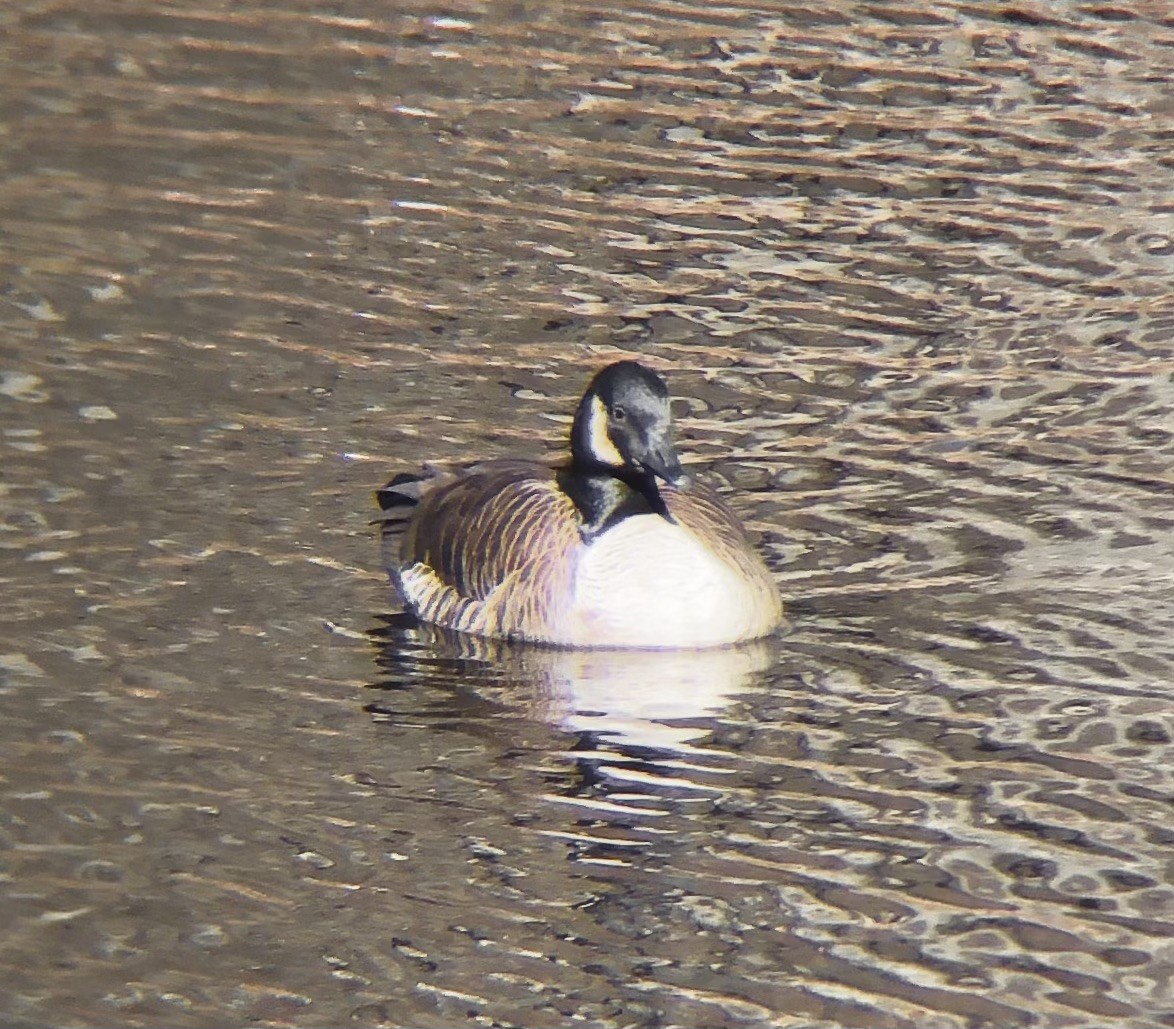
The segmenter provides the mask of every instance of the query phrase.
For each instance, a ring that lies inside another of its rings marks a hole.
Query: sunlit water
[[[6,1025],[658,1025],[1159,1027],[1174,1024],[1172,461],[1174,457],[1174,206],[1170,186],[1174,25],[1164,4],[786,4],[753,9],[700,3],[554,4],[137,5],[20,0],[0,10],[0,300],[0,1016]],[[445,638],[399,614],[379,565],[371,489],[430,458],[549,454],[561,446],[574,400],[592,369],[622,354],[662,369],[679,401],[685,454],[729,496],[760,541],[789,606],[788,633],[761,646],[695,657],[519,650]]]

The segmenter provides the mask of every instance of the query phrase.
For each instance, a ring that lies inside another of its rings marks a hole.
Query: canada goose
[[[376,493],[384,515],[385,562],[410,609],[422,620],[477,635],[575,647],[694,648],[726,645],[764,637],[779,625],[783,608],[768,569],[748,541],[736,516],[709,487],[685,477],[675,448],[669,394],[661,376],[630,359],[606,366],[594,377],[579,403],[571,431],[571,461],[561,469],[519,460],[488,461],[452,471],[398,476]]]

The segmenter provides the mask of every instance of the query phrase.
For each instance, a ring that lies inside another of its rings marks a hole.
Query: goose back
[[[581,545],[574,504],[557,486],[554,469],[534,463],[515,461],[487,461],[459,471],[434,471],[422,489],[418,507],[405,527],[385,523],[385,560],[408,602],[422,619],[484,636],[540,640],[548,639],[551,624],[557,621],[559,601],[568,595],[573,579],[575,553]]]

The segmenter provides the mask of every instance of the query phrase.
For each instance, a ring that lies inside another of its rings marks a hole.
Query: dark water
[[[0,925],[0,1017],[6,1025],[742,1025],[908,1027],[1174,1025],[1174,714],[1174,505],[1174,17],[1165,3],[624,4],[155,4],[16,1],[0,10]],[[503,651],[438,639],[396,616],[368,521],[375,484],[428,458],[544,454],[560,445],[571,403],[591,370],[618,355],[640,356],[665,372],[682,401],[684,445],[761,536],[793,621],[781,642],[705,659]]]

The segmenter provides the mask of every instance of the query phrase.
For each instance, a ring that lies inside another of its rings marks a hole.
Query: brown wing
[[[405,596],[423,618],[469,632],[534,639],[547,638],[563,601],[570,595],[574,550],[582,545],[574,505],[558,488],[551,468],[519,462],[493,462],[473,467],[423,495],[403,535],[399,551],[399,573]]]

